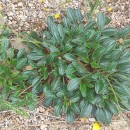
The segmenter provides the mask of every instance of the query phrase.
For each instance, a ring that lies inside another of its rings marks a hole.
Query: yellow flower
[[[91,130],[100,130],[101,126],[97,123],[94,123],[93,125],[93,129]]]
[[[55,14],[54,17],[56,19],[60,18],[60,14]]]
[[[44,0],[39,0],[40,3],[44,2]]]
[[[110,12],[114,9],[111,7],[110,7],[106,10],[109,12]]]

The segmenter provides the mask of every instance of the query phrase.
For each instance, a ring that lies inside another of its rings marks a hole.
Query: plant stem
[[[119,111],[121,109],[122,111],[122,109],[119,104],[119,100],[118,99],[115,91],[114,90],[112,85],[108,79],[108,78],[105,77],[107,81],[110,86],[113,93],[115,97],[118,107]]]

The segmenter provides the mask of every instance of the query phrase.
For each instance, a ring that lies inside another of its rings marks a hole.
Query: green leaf
[[[47,107],[49,107],[52,103],[53,99],[51,98],[44,98],[43,105]]]
[[[14,49],[13,48],[9,48],[7,51],[8,57],[11,59],[13,59],[14,55]]]
[[[67,43],[69,44],[66,44],[64,48],[64,52],[66,52],[72,49],[73,45],[72,47],[71,43]]]
[[[118,65],[127,64],[130,62],[130,58],[126,57],[128,58],[122,58],[117,61],[117,63]]]
[[[37,76],[37,78],[36,76],[32,82],[32,86],[38,86],[40,84],[41,80],[40,76]]]
[[[104,45],[104,47],[107,49],[105,49],[105,53],[107,53],[111,51],[113,49],[115,49],[113,48],[117,45],[116,44],[115,40],[108,40],[104,42],[105,47]]]
[[[81,12],[80,9],[75,9],[76,20],[77,19],[80,23],[83,19],[83,17]]]
[[[95,27],[96,22],[94,21],[90,21],[85,27],[85,31],[87,31],[91,29],[93,29],[94,25]]]
[[[73,78],[75,79],[71,79],[68,84],[67,86],[67,90],[70,91],[72,91],[78,88],[81,80],[80,78]]]
[[[50,31],[51,29],[51,28],[53,21],[53,17],[52,16],[48,16],[47,19],[47,24]]]
[[[56,97],[54,93],[50,91],[47,91],[45,95],[47,98],[55,99]]]
[[[124,45],[126,48],[130,46],[130,39],[126,39],[125,41],[124,39]]]
[[[9,35],[11,32],[12,31],[8,28],[4,28],[4,29],[1,34],[3,36],[9,36]]]
[[[72,123],[74,120],[74,114],[71,110],[67,110],[66,117],[66,119],[68,123]]]
[[[64,39],[64,35],[63,26],[60,24],[58,24],[58,31],[60,35],[61,38]]]
[[[87,102],[88,103],[85,103],[81,109],[80,117],[81,116],[82,117],[86,117],[90,115],[91,115],[92,109],[92,105]]]
[[[31,52],[26,56],[31,60],[35,60],[33,61],[38,60],[39,60],[43,58],[44,56],[44,55],[39,53],[39,54],[36,52]]]
[[[20,71],[16,71],[14,72],[13,72],[12,76],[13,78],[19,75],[20,73]]]
[[[44,84],[43,88],[43,92],[46,94],[50,89],[48,84]]]
[[[105,120],[106,120],[105,114],[103,110],[101,108],[97,108],[96,112],[95,113],[96,119],[99,120],[97,121],[101,123],[102,122]]]
[[[105,25],[106,20],[104,14],[103,13],[99,13],[97,17],[97,22],[99,30],[103,30],[103,29]]]
[[[77,71],[78,72],[82,74],[85,74],[86,72],[86,70],[77,62],[72,62],[72,63],[76,69]]]
[[[108,109],[114,114],[117,114],[118,113],[118,109],[117,108],[114,104],[115,103],[107,102]]]
[[[80,114],[80,109],[78,105],[79,104],[73,103],[71,103],[71,108],[75,114]]]
[[[81,83],[80,86],[80,91],[83,97],[86,97],[87,93],[87,90],[86,85]]]
[[[41,82],[41,80],[40,76],[38,76],[34,78],[32,82],[32,93],[36,93],[37,89]]]
[[[49,55],[46,59],[46,64],[51,64],[52,63],[54,59],[52,55]]]
[[[106,41],[110,39],[110,37],[106,35],[104,36],[100,36],[99,39],[96,40],[101,43]]]
[[[108,71],[113,71],[111,72],[116,71],[116,69],[117,63],[115,62],[110,63],[108,66],[107,66],[105,70]]]
[[[130,94],[130,87],[129,89],[126,85],[122,84],[121,85],[115,86],[113,86],[115,90],[120,98],[123,97],[128,97]]]
[[[104,109],[105,117],[105,122],[107,125],[111,123],[112,115],[108,110]]]
[[[86,33],[87,37],[88,40],[92,40],[95,34],[95,31],[94,30],[90,30]]]
[[[122,53],[122,48],[121,50],[117,49],[116,51],[116,49],[111,53],[110,58],[111,61],[116,60],[120,57]]]
[[[19,50],[17,54],[17,59],[21,58],[25,52],[25,48],[23,48]]]
[[[104,35],[112,36],[116,35],[117,31],[117,29],[112,27],[108,27],[106,28],[102,31],[103,36]]]
[[[54,108],[54,113],[57,117],[58,116],[61,114],[62,110],[62,104],[57,104]]]
[[[38,41],[40,41],[40,38],[37,32],[33,31],[31,31],[30,34],[30,36],[34,39]]]
[[[76,70],[72,65],[68,65],[68,66],[65,71],[66,74],[71,74],[75,72]]]
[[[110,18],[105,16],[106,22],[105,20],[105,25],[108,25],[111,21],[111,19]]]
[[[93,62],[91,63],[92,67],[96,68],[100,68],[100,66],[95,62]]]
[[[70,98],[70,102],[73,103],[77,102],[77,100],[78,102],[80,98],[80,94],[78,93],[74,95],[74,96]]]
[[[65,59],[69,61],[73,61],[77,59],[76,58],[73,54],[68,53],[67,52],[64,56]]]
[[[59,53],[58,47],[57,49],[55,46],[51,45],[50,48],[49,48],[52,53],[54,52],[58,52]]]
[[[98,49],[97,47],[93,53],[92,58],[93,56],[93,59],[97,61],[98,59],[98,58],[102,57],[103,53],[105,52],[105,48],[103,47],[98,47]]]
[[[65,85],[63,86],[62,86],[56,94],[57,97],[61,97],[65,95],[67,90],[66,89],[66,85]]]
[[[76,17],[75,14],[74,9],[70,8],[67,8],[67,15],[70,19],[70,20],[74,22]]]
[[[95,96],[93,100],[91,101],[92,105],[93,103],[94,105],[99,103],[102,99],[102,97],[98,95],[96,96]]]
[[[59,73],[60,75],[64,75],[65,73],[66,68],[66,64],[65,63],[61,63],[61,65],[59,67]]]
[[[16,69],[18,69],[18,70],[23,68],[26,64],[27,62],[27,58],[22,58],[19,60],[18,61],[16,65]]]
[[[105,106],[105,101],[103,100],[99,102],[99,107],[100,107],[104,108]]]
[[[53,79],[53,80],[51,84],[51,86],[52,90],[56,90],[60,85],[60,78],[57,78]]]
[[[66,28],[70,23],[70,19],[68,17],[64,17],[63,22],[63,24]]]
[[[73,74],[66,74],[67,78],[70,79],[76,78],[77,77]]]
[[[122,38],[127,35],[130,34],[130,27],[125,27],[121,29],[120,30],[117,35],[119,37],[117,38]]]
[[[97,94],[103,93],[102,92],[104,88],[104,84],[102,80],[100,78],[95,84],[95,90]]]
[[[49,74],[46,67],[45,69],[44,67],[43,76],[44,80],[46,80],[47,79]]]

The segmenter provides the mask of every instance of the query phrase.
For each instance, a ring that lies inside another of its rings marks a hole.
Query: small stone
[[[10,12],[9,11],[8,16],[13,16],[13,14],[14,13]]]
[[[11,20],[14,18],[10,17],[8,18]]]
[[[124,6],[121,6],[120,8],[123,12],[125,8],[124,7]]]
[[[33,67],[29,65],[24,68],[27,70],[33,70]],[[40,109],[39,110],[40,112]]]
[[[28,6],[33,7],[33,4],[31,3],[29,3]]]
[[[40,129],[43,130],[47,130],[47,125],[41,125]]]
[[[37,113],[39,113],[39,108],[36,109]]]
[[[95,120],[96,119],[92,118],[87,119],[91,122],[95,122]]]
[[[13,23],[10,21],[7,23],[10,25]]]
[[[41,112],[41,113],[45,112],[45,109],[43,107],[39,107],[39,112]]]
[[[20,1],[18,4],[18,7],[22,7],[23,5],[22,1],[21,3]]]

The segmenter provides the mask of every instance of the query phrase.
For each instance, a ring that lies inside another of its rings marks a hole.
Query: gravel
[[[82,122],[80,118],[77,118],[75,122],[72,124],[67,124],[64,117],[55,117],[53,114],[53,110],[50,108],[46,108],[43,106],[39,106],[39,107],[32,111],[31,111],[24,109],[24,111],[26,111],[28,113],[29,117],[26,117],[26,118],[20,115],[18,115],[9,111],[0,112],[0,130],[92,130],[93,122],[94,124],[95,120],[94,118],[89,118],[83,121]],[[101,125],[101,130],[129,130],[130,125],[130,121],[126,115],[127,114],[123,114],[123,116],[115,116],[112,121],[112,122],[109,126]]]
[[[44,0],[44,2],[40,3],[39,0],[0,0],[1,4],[3,8],[4,18],[8,26],[16,31],[20,31],[39,30],[44,29],[46,24],[45,23],[47,22],[45,22],[48,15],[54,16],[56,13],[61,14],[61,18],[63,15],[63,13],[67,7],[70,7],[81,8],[83,14],[89,11],[88,3],[86,4],[85,5],[84,0],[67,0],[69,2],[65,3],[64,3],[66,0]],[[100,11],[104,12],[107,16],[109,16],[112,20],[110,24],[115,27],[119,27],[130,26],[130,0],[101,0],[101,2],[97,9],[94,11],[95,15]],[[110,11],[108,11],[110,7],[111,8],[113,9]]]
[[[16,31],[24,31],[35,30],[44,29],[45,27],[45,22],[48,15],[52,15],[53,16],[57,13],[59,14],[64,11],[66,7],[79,7],[79,6],[81,3],[81,1],[73,0],[70,3],[69,0],[66,4],[62,4],[66,1],[64,0],[43,0],[45,1],[41,3],[36,0],[21,0],[23,1],[17,0],[0,0],[3,7],[3,12],[5,17],[4,18],[8,26]]]

